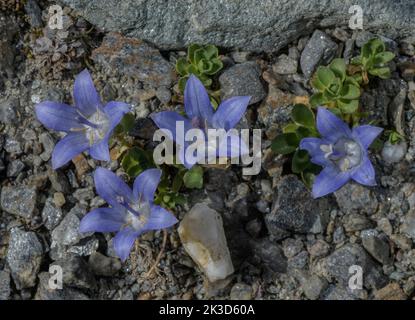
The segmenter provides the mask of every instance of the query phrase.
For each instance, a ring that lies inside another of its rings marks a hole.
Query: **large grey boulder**
[[[348,9],[357,2],[353,0],[282,0],[278,1],[272,0],[231,0],[227,1],[221,0],[168,0],[59,0],[63,4],[68,5],[76,10],[93,24],[107,31],[119,31],[127,35],[152,42],[162,49],[173,49],[182,48],[191,43],[209,43],[229,48],[239,48],[252,51],[275,51],[285,46],[295,38],[316,28],[347,25],[351,16]],[[375,30],[389,36],[405,35],[413,32],[415,25],[414,13],[415,9],[413,2],[405,0],[381,0],[375,1],[363,0],[358,2],[363,10],[363,22],[365,31]]]

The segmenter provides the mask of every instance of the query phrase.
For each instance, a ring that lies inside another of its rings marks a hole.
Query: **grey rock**
[[[232,288],[230,294],[230,299],[233,300],[251,300],[252,298],[252,287],[244,283],[236,283]]]
[[[351,232],[358,231],[371,228],[373,225],[372,221],[368,219],[365,215],[354,213],[350,213],[352,214],[345,215],[343,219],[343,223],[344,227],[347,232]]]
[[[272,68],[275,73],[284,75],[289,74],[295,74],[297,71],[298,63],[297,59],[294,59],[290,57],[285,54],[283,54],[278,57],[276,61],[273,65]]]
[[[21,161],[17,159],[9,163],[9,164],[7,167],[7,177],[16,177],[22,172],[25,167],[25,164]]]
[[[159,99],[161,103],[166,104],[169,102],[170,102],[172,96],[171,92],[168,88],[164,87],[159,87],[156,92],[156,97]]]
[[[319,30],[315,30],[312,36],[309,40],[301,55],[300,62],[301,68],[304,75],[307,79],[310,78],[318,65],[325,65],[329,63],[334,57],[337,50],[337,44],[325,33]]]
[[[411,213],[410,211],[404,218],[404,220],[401,227],[402,232],[412,239],[415,240],[415,213]]]
[[[378,266],[361,246],[357,244],[348,243],[335,251],[330,255],[321,261],[321,270],[323,275],[331,282],[333,279],[345,286],[347,286],[352,273],[349,273],[349,267],[356,265],[361,267],[363,271],[363,285],[367,288],[379,288],[383,286],[387,280],[379,266]]]
[[[68,247],[70,247],[76,244],[81,240],[91,235],[93,233],[80,233],[79,230],[80,220],[79,216],[86,211],[76,205],[70,212],[66,214],[62,221],[60,223],[52,232],[51,255],[55,259],[64,257],[68,251]]]
[[[48,198],[45,203],[45,205],[42,211],[42,220],[45,226],[48,230],[52,230],[59,224],[63,217],[63,213],[61,209],[54,204],[54,202],[53,198]]]
[[[122,265],[121,264],[120,260],[116,258],[108,257],[100,253],[96,252],[90,256],[88,263],[91,269],[94,273],[94,274],[102,276],[111,276],[115,274],[120,270]]]
[[[48,132],[43,132],[39,137],[39,139],[43,146],[44,151],[41,155],[42,160],[47,161],[50,159],[52,152],[55,146],[55,143],[53,138],[52,137]]]
[[[323,240],[317,240],[309,246],[307,247],[308,251],[311,257],[315,257],[317,258],[325,256],[329,253],[330,249],[330,245],[326,242]]]
[[[321,233],[327,224],[329,213],[329,201],[325,198],[313,199],[310,193],[299,179],[293,175],[287,175],[282,178],[278,184],[277,189],[276,197],[274,201],[271,213],[266,215],[265,219],[268,230],[271,234],[275,226],[284,230],[301,233]]]
[[[63,284],[72,287],[83,289],[93,289],[96,285],[95,278],[91,270],[88,265],[81,257],[74,255],[69,255],[65,257],[56,261],[52,265],[56,265],[61,267],[63,272],[63,279],[62,277]]]
[[[19,108],[19,103],[17,99],[11,99],[0,102],[0,123],[11,124],[16,124],[18,120],[17,112],[16,112]]]
[[[81,239],[78,244],[74,245],[67,249],[67,252],[72,253],[79,256],[89,256],[94,253],[98,249],[99,245],[99,241],[93,237],[87,237],[89,238]]]
[[[0,271],[0,301],[3,300],[8,300],[11,292],[10,281],[10,274],[8,271],[4,270]]]
[[[353,182],[349,182],[340,189],[334,193],[338,204],[341,211],[347,214],[355,212],[364,212],[370,214],[375,213],[378,207],[378,201],[376,197],[370,187],[366,187],[359,184]]]
[[[13,279],[17,289],[29,288],[35,285],[37,273],[39,272],[43,254],[43,250],[42,246],[34,232],[27,232],[20,230],[17,228],[13,228],[10,232],[11,234],[9,246],[7,254],[7,262],[10,268]]]
[[[283,251],[280,246],[267,239],[261,239],[263,240],[253,242],[254,252],[261,260],[263,266],[274,272],[279,273],[287,273],[287,260],[283,253]]]
[[[5,143],[4,148],[8,153],[18,155],[22,153],[22,142],[17,138],[19,137],[12,137],[8,136],[6,139]]]
[[[336,0],[327,2],[287,0],[283,2],[269,1],[258,2],[248,0],[234,1],[208,0],[203,2],[192,0],[180,0],[171,2],[148,0],[126,0],[122,2],[111,0],[94,1],[86,0],[60,0],[61,3],[71,6],[93,24],[107,31],[116,31],[152,42],[162,49],[181,49],[192,43],[213,44],[228,48],[240,48],[246,51],[277,51],[302,35],[317,27],[348,26],[350,16],[347,11],[355,2],[348,0]],[[365,30],[373,30],[386,33],[390,36],[411,34],[414,27],[412,3],[407,1],[393,1],[383,0],[375,2],[366,0],[359,3],[365,15]]]
[[[333,236],[333,242],[337,244],[342,243],[344,240],[345,242],[346,237],[344,232],[344,228],[342,226],[338,226],[334,231]]]
[[[325,289],[327,288],[328,284],[328,283],[325,279],[320,277],[316,275],[313,275],[309,277],[302,283],[302,289],[306,297],[311,300],[317,300]]]
[[[291,258],[298,254],[303,248],[304,246],[301,240],[289,238],[289,239],[284,240],[282,244],[283,244],[283,249],[284,253],[287,258]]]
[[[382,158],[384,161],[390,164],[399,162],[400,161],[405,157],[407,150],[407,144],[405,140],[403,140],[398,143],[394,144],[393,145],[390,141],[386,141],[383,147],[381,152]]]
[[[308,263],[309,259],[309,255],[307,251],[302,251],[300,253],[288,260],[288,267],[290,270],[293,269],[304,269]]]
[[[383,264],[386,265],[390,264],[392,261],[390,253],[390,248],[388,243],[381,239],[375,234],[372,232],[362,232],[362,242],[363,246],[369,253],[374,259]]]
[[[94,50],[92,54],[92,58],[95,62],[111,72],[120,75],[128,75],[136,77],[141,81],[155,87],[171,87],[175,76],[173,66],[166,60],[162,57],[158,50],[141,40],[123,37],[122,35],[115,33],[111,33],[106,35],[100,47]]]
[[[356,298],[352,295],[344,288],[339,285],[330,285],[328,289],[324,292],[323,297],[324,300],[355,300]]]
[[[18,186],[14,187],[11,186],[7,187],[3,187],[1,191],[1,198],[0,200],[2,209],[7,212],[22,217],[26,219],[30,219],[34,212],[36,205],[37,196],[37,192],[35,188],[26,186]]]
[[[50,288],[49,283],[51,274],[46,272],[39,273],[39,284],[35,296],[35,300],[89,300],[88,296],[78,290],[67,286],[63,286],[62,289],[56,289]]]
[[[261,73],[259,66],[254,62],[247,62],[245,63],[235,65],[226,70],[220,75],[219,79],[221,90],[222,99],[226,99],[235,96],[251,96],[250,105],[258,102],[265,98],[266,93],[260,79]]]

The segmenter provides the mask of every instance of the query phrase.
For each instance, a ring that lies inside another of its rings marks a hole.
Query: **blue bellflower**
[[[340,188],[351,179],[363,185],[370,186],[376,185],[374,169],[369,159],[367,150],[376,137],[381,133],[383,129],[375,126],[367,125],[358,126],[350,129],[348,125],[325,108],[319,106],[317,114],[317,128],[322,138],[305,138],[300,141],[300,149],[307,150],[311,158],[311,162],[323,167],[323,169],[314,181],[312,189],[313,198],[318,198],[333,192]]]
[[[125,182],[112,172],[99,166],[94,173],[94,180],[97,193],[112,207],[94,209],[82,218],[80,225],[80,232],[118,232],[113,240],[113,243],[115,251],[122,261],[126,260],[135,241],[138,236],[147,231],[167,228],[179,222],[172,214],[163,208],[154,204],[153,201],[155,192],[159,183],[162,172],[158,169],[148,169],[141,173],[134,181],[133,190],[131,190]]]
[[[74,85],[74,96],[75,108],[66,104],[56,102],[46,101],[40,103],[35,106],[36,114],[39,121],[47,128],[53,130],[67,132],[66,136],[56,144],[52,154],[52,167],[56,169],[64,165],[77,155],[88,150],[91,157],[97,160],[110,161],[108,142],[113,130],[130,108],[126,103],[112,101],[103,106],[98,93],[94,86],[92,79],[88,71],[85,69],[76,77]]]
[[[244,114],[248,105],[250,98],[249,96],[238,96],[227,99],[220,104],[216,112],[212,106],[207,92],[200,80],[192,74],[187,81],[184,93],[184,105],[186,117],[172,111],[166,111],[155,114],[151,116],[152,119],[160,129],[165,130],[172,135],[171,138],[180,146],[179,159],[189,170],[195,164],[203,160],[220,157],[237,157],[248,153],[248,149],[244,141],[237,135],[228,131],[235,127]],[[200,129],[203,133],[205,154],[198,154],[198,159],[187,159],[185,156],[186,149],[193,143],[178,139],[179,133],[176,132],[176,123],[181,121],[184,125],[184,136],[190,129]],[[219,143],[208,139],[208,129],[224,129],[227,136],[219,140]],[[221,146],[226,143],[226,147]]]

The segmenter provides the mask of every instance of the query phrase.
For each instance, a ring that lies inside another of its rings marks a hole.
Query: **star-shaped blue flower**
[[[179,157],[180,161],[189,169],[196,163],[205,163],[213,158],[220,157],[224,158],[229,157],[233,158],[247,154],[249,151],[247,146],[243,140],[239,135],[233,134],[229,130],[235,127],[246,111],[250,98],[249,96],[238,96],[227,99],[220,104],[215,113],[211,104],[208,93],[199,79],[192,74],[187,81],[184,94],[184,106],[186,114],[185,117],[173,111],[166,111],[154,114],[151,118],[160,129],[166,130],[170,137],[180,146]],[[190,159],[185,156],[187,148],[193,143],[179,139],[178,136],[185,136],[187,132],[192,129],[200,129],[204,138],[202,146],[205,152],[198,154],[196,159]],[[219,142],[209,138],[208,129],[223,129],[226,134],[219,138]],[[176,132],[176,123],[182,122],[184,131],[180,133]]]
[[[112,207],[94,209],[82,218],[80,225],[80,232],[118,232],[113,240],[114,250],[123,262],[127,259],[136,238],[146,231],[162,229],[170,227],[178,222],[176,218],[168,211],[161,207],[153,203],[154,195],[160,180],[162,172],[158,169],[148,169],[141,173],[134,181],[133,190],[131,190],[127,184],[111,171],[98,166],[94,174],[94,180],[97,193]]]
[[[370,186],[376,185],[374,169],[369,159],[367,150],[376,137],[382,132],[382,128],[369,125],[362,125],[350,129],[348,125],[325,108],[319,106],[317,114],[317,128],[322,138],[305,138],[300,141],[300,149],[307,150],[311,158],[311,162],[323,167],[323,169],[314,181],[312,189],[313,198],[318,198],[333,192],[341,187],[351,179],[363,185]]]
[[[125,103],[112,101],[103,106],[98,93],[95,88],[89,72],[85,69],[76,77],[74,87],[74,96],[75,108],[66,104],[56,102],[46,101],[40,103],[35,106],[36,114],[39,121],[46,127],[52,130],[67,132],[66,136],[56,144],[52,154],[52,167],[56,169],[64,165],[77,155],[88,150],[91,157],[97,160],[110,161],[108,142],[110,137],[114,129],[130,109],[129,105]]]

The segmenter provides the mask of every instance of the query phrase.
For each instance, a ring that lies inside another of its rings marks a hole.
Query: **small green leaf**
[[[370,48],[371,54],[374,55],[385,51],[385,46],[384,42],[377,38],[374,38],[370,40],[367,43]]]
[[[203,186],[203,171],[202,167],[195,165],[189,170],[185,173],[183,177],[183,181],[186,187],[190,189],[201,189]]]
[[[194,61],[193,65],[194,65],[198,66],[200,61],[203,59],[204,59],[204,52],[203,48],[199,49],[194,52]]]
[[[394,59],[395,56],[396,55],[391,52],[385,51],[387,52],[383,52],[376,54],[376,56],[374,58],[375,64],[385,64],[389,62]]]
[[[207,45],[203,48],[204,50],[204,55],[206,59],[210,60],[214,58],[217,58],[219,53],[218,52],[218,48],[216,46],[212,45]]]
[[[134,178],[140,174],[144,170],[154,167],[153,163],[150,160],[148,155],[145,150],[138,147],[133,147],[126,153],[122,160],[121,164],[124,170],[130,177]]]
[[[358,108],[358,100],[347,100],[339,99],[337,102],[338,106],[342,113],[349,114],[356,112]]]
[[[122,128],[123,132],[127,133],[131,131],[134,127],[135,122],[135,118],[133,114],[132,113],[128,113],[126,114],[125,114],[120,123],[120,124]]]
[[[340,58],[336,58],[330,63],[329,67],[335,74],[335,75],[343,81],[345,79],[346,75],[346,65],[344,59]]]
[[[342,89],[340,93],[340,94],[343,100],[344,99],[350,100],[359,98],[360,94],[360,92],[359,88],[353,85],[345,85]]]
[[[182,77],[184,78],[180,78],[178,84],[179,89],[181,92],[185,92],[184,91],[188,77]]]
[[[177,59],[176,64],[176,70],[179,75],[183,76],[187,75],[187,69],[189,64],[188,63],[186,59],[187,58],[181,58]]]
[[[189,61],[193,64],[195,63],[195,59],[194,56],[195,52],[201,48],[201,46],[197,44],[190,44],[188,48],[188,55]]]
[[[305,127],[313,128],[314,126],[315,121],[314,114],[308,107],[302,104],[296,104],[298,105],[294,105],[292,112],[292,118],[294,122]]]
[[[310,161],[308,153],[306,150],[297,149],[295,153],[294,154],[292,161],[292,171],[297,174],[300,173],[306,169]]]
[[[320,83],[326,87],[327,88],[331,86],[329,85],[332,85],[336,78],[334,72],[327,67],[319,67],[317,70],[317,77]]]
[[[206,72],[206,74],[211,75],[215,74],[223,68],[223,64],[221,60],[219,59],[213,59],[212,61],[211,59],[212,65],[212,67],[210,71],[208,72]]]
[[[328,102],[323,93],[319,92],[312,95],[310,99],[310,103],[312,107],[316,107],[319,106],[324,105]]]
[[[389,67],[384,67],[382,68],[377,68],[371,69],[369,70],[369,74],[374,75],[372,76],[377,76],[383,79],[387,79],[390,78],[391,74]]]
[[[315,136],[316,135],[312,132],[316,130],[309,130],[312,128],[301,127],[301,126],[297,128],[296,133],[300,140],[304,138],[309,137]]]
[[[288,124],[284,127],[282,131],[284,132],[282,133],[295,133],[298,127],[298,125],[294,123],[290,123]]]
[[[350,63],[354,65],[358,65],[362,64],[362,58],[359,56],[352,58],[350,62]]]
[[[314,182],[315,176],[315,174],[311,172],[307,171],[303,171],[302,173],[301,171],[301,177],[304,183],[308,189],[312,189],[312,186]]]
[[[294,133],[283,133],[275,138],[272,143],[271,145],[271,149],[276,153],[283,154],[289,154],[293,152],[297,149],[299,143],[299,139],[298,136]]]

